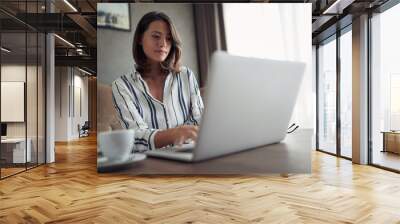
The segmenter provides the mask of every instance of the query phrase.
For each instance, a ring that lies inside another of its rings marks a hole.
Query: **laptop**
[[[7,138],[7,124],[5,123],[1,123],[1,140],[6,140]]]
[[[149,156],[189,162],[196,162],[231,154],[261,146],[281,142],[285,137],[305,69],[305,63],[241,57],[218,51],[212,55],[205,98],[205,106],[196,144],[188,145],[181,147],[164,148],[145,152]]]

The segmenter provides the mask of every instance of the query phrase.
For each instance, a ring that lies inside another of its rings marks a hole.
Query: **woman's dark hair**
[[[168,55],[165,60],[161,62],[161,66],[163,70],[168,71],[175,73],[180,72],[181,42],[175,27],[172,22],[170,18],[165,14],[161,12],[153,11],[144,15],[140,20],[135,31],[132,49],[134,59],[136,63],[136,69],[139,73],[143,74],[144,71],[147,70],[147,58],[143,50],[143,47],[140,43],[144,33],[152,22],[160,20],[165,22],[168,26],[171,33],[171,49]]]

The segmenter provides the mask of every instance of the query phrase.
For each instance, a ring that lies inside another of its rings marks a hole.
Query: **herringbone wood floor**
[[[400,175],[372,167],[355,165],[348,161],[318,152],[313,152],[313,173],[309,175],[291,175],[284,177],[277,175],[263,176],[147,176],[135,177],[112,174],[96,174],[96,141],[94,136],[66,144],[56,144],[56,163],[40,167],[4,180],[0,182],[0,223],[173,223],[383,223],[400,223]]]

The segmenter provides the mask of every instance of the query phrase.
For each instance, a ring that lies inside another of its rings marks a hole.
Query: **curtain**
[[[207,81],[209,61],[211,56],[214,51],[219,50],[227,50],[226,44],[224,24],[223,17],[222,5],[217,3],[211,3],[207,4],[193,4],[195,29],[197,40],[196,39],[197,45],[198,58],[199,70],[199,77],[200,87],[204,87]]]

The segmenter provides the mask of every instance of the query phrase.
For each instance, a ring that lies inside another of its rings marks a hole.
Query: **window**
[[[396,74],[390,74],[390,130],[400,130],[400,73]]]
[[[300,61],[307,64],[305,73],[292,117],[292,121],[300,125],[300,128],[315,128],[315,91],[313,87],[313,82],[311,57],[311,4],[249,4],[248,3],[240,4],[235,3],[233,4],[223,4],[224,18],[227,47],[229,53],[242,56],[274,59],[277,60],[296,61]]]
[[[340,36],[340,119],[341,123],[340,128],[341,140],[340,155],[350,158],[352,157],[352,38],[351,25],[348,30],[344,31],[345,33]]]
[[[23,96],[19,98],[22,103],[18,106],[20,114],[16,119],[7,119],[2,117],[1,122],[2,126],[7,128],[6,132],[0,145],[0,178],[4,178],[37,166],[41,164],[45,163],[45,62],[46,55],[45,48],[45,34],[18,21],[4,12],[0,12],[0,16],[5,21],[9,21],[9,23],[3,23],[1,27],[0,34],[1,55],[0,62],[1,75],[0,78],[1,83],[0,87],[2,95],[1,98],[0,110],[2,114],[15,115],[17,111],[13,111],[7,105],[17,104],[17,102],[10,102],[10,95],[14,94]],[[19,16],[23,16],[24,13],[40,13],[43,9],[40,7],[45,3],[44,1],[24,2],[21,1],[17,4],[21,11]],[[15,6],[15,2],[0,2],[0,7],[5,6]],[[8,103],[3,99],[8,99]]]
[[[319,120],[318,123],[318,149],[328,152],[336,154],[336,88],[336,36],[333,36],[325,43],[319,46],[318,51],[318,88],[318,106],[319,104],[318,113]]]
[[[372,153],[371,155],[373,164],[397,170],[400,170],[400,155],[387,150],[384,144],[384,132],[389,132],[392,130],[400,130],[400,64],[398,60],[398,55],[400,51],[400,34],[397,27],[400,20],[400,6],[399,4],[379,14],[374,14],[371,20],[371,48],[372,69],[371,74],[371,117],[372,123],[371,127],[372,143]],[[393,148],[400,148],[400,143],[395,144],[399,144]],[[400,132],[394,139],[399,138]]]

